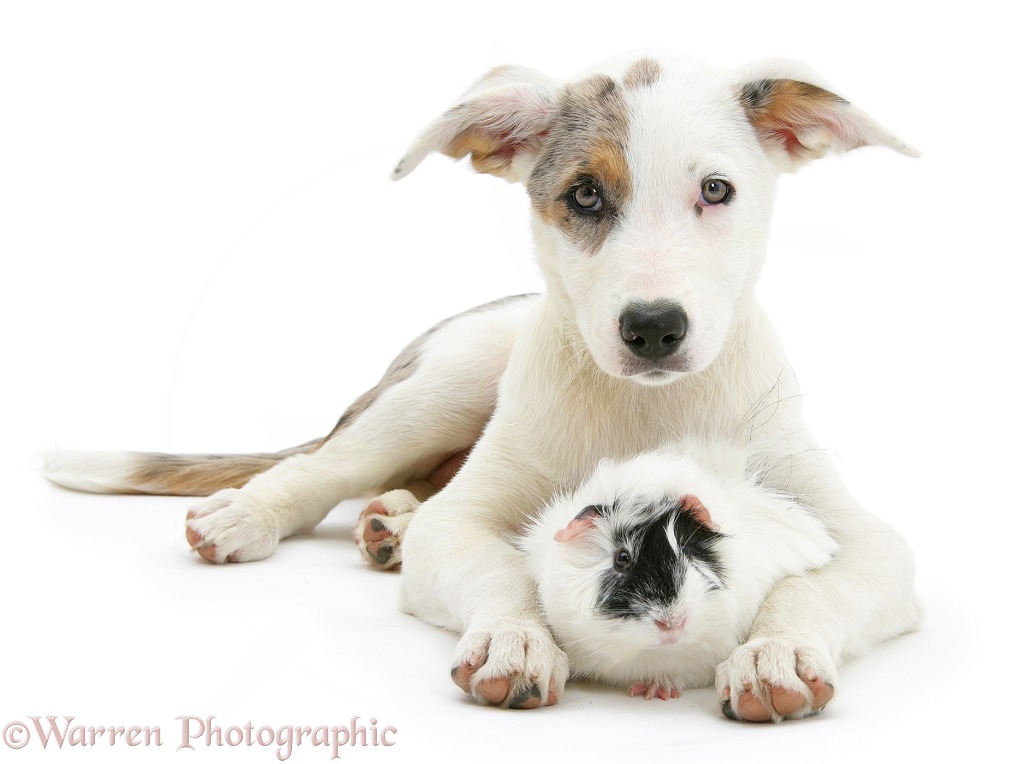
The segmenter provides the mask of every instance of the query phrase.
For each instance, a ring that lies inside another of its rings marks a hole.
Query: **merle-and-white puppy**
[[[215,563],[252,561],[270,555],[282,538],[313,528],[342,499],[390,490],[360,520],[355,533],[369,562],[386,568],[404,561],[403,602],[409,612],[462,634],[450,664],[455,683],[479,702],[508,707],[536,707],[559,702],[569,662],[546,627],[525,557],[506,535],[556,494],[584,482],[603,458],[620,459],[678,443],[685,436],[731,439],[762,472],[764,485],[797,497],[833,529],[840,548],[831,563],[807,575],[783,579],[765,597],[746,642],[735,650],[716,689],[736,717],[756,721],[801,718],[829,702],[842,660],[914,627],[919,618],[911,551],[895,531],[858,504],[804,423],[797,384],[771,322],[755,299],[778,177],[818,157],[873,144],[913,151],[805,68],[788,62],[763,61],[729,71],[670,54],[620,56],[562,82],[520,65],[491,70],[425,129],[395,168],[394,178],[404,177],[432,152],[470,159],[474,169],[525,184],[531,211],[531,229],[547,292],[481,307],[425,332],[402,352],[377,386],[357,399],[328,436],[276,454],[210,457],[127,454],[69,454],[50,457],[46,470],[53,480],[87,490],[210,494],[187,514],[186,539],[202,558]],[[431,495],[469,449],[461,470],[435,495]]]

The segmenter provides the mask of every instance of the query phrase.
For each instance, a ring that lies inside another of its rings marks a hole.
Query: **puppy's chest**
[[[688,399],[665,395],[613,395],[591,394],[587,391],[555,406],[543,406],[537,419],[538,426],[551,437],[534,439],[535,445],[543,451],[539,455],[549,466],[554,477],[573,484],[580,482],[604,459],[624,459],[696,437],[727,437],[729,428],[709,412],[695,405]]]

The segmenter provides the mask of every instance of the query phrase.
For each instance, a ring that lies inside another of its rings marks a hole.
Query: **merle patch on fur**
[[[635,62],[627,69],[623,80],[627,89],[631,90],[640,89],[653,86],[661,76],[661,67],[657,62],[649,58],[641,58]]]
[[[568,85],[562,89],[556,114],[548,132],[539,157],[528,180],[527,187],[532,205],[544,220],[557,227],[584,252],[594,255],[600,248],[613,226],[619,211],[627,205],[631,192],[631,177],[623,149],[628,140],[629,116],[622,90],[609,76],[596,75]],[[570,200],[573,187],[587,183],[596,187],[603,201],[603,210],[597,214],[584,215],[576,211]]]
[[[795,99],[805,98],[824,101],[832,101],[842,105],[848,105],[849,101],[816,85],[795,80],[781,79],[761,79],[741,86],[741,100],[748,108],[755,109],[766,107],[777,97],[789,96]]]
[[[708,527],[683,510],[677,498],[669,497],[648,522],[615,532],[614,543],[616,550],[629,550],[632,560],[624,571],[617,570],[612,561],[612,568],[604,577],[597,606],[602,613],[619,618],[641,618],[649,616],[655,606],[668,606],[676,600],[688,565],[692,563],[704,565],[720,582],[723,574],[722,566],[714,544],[723,535]],[[671,517],[678,549],[673,549],[665,532]]]
[[[445,319],[434,325],[417,337],[405,347],[391,363],[382,377],[376,385],[361,395],[348,407],[324,441],[334,437],[374,403],[385,390],[411,377],[415,372],[424,345],[428,338],[448,323],[467,315],[501,307],[511,302],[530,297],[535,297],[537,293],[527,293],[505,297],[477,306]]]

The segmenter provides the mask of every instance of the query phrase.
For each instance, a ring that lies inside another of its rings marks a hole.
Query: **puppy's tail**
[[[326,439],[320,438],[289,449],[273,453],[228,455],[182,454],[94,451],[56,451],[45,454],[43,460],[43,474],[52,482],[74,490],[97,493],[152,494],[194,496],[205,496],[225,488],[241,487],[252,477],[267,470],[289,456],[314,452]]]

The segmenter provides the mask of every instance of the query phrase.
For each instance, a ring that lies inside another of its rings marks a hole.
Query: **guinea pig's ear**
[[[592,505],[585,508],[576,515],[568,524],[565,528],[557,531],[554,536],[555,541],[563,542],[573,540],[595,526],[596,520],[602,513],[602,507],[596,505]]]
[[[683,495],[679,500],[683,511],[691,515],[696,521],[710,529],[716,531],[720,530],[720,526],[714,522],[709,511],[696,495]]]

